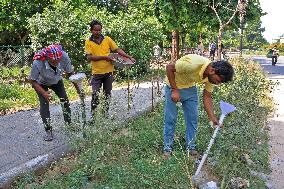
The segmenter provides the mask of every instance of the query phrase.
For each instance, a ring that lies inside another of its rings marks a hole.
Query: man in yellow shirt
[[[117,45],[110,37],[101,35],[102,28],[102,24],[97,20],[93,20],[90,24],[90,30],[92,34],[89,39],[85,40],[85,53],[87,57],[87,60],[91,63],[92,67],[92,76],[91,83],[93,94],[92,93],[91,108],[93,114],[94,112],[98,104],[99,104],[98,95],[100,89],[103,85],[103,90],[105,97],[105,115],[109,114],[108,113],[109,105],[109,99],[111,95],[114,67],[111,63],[113,59],[110,55],[109,57],[111,51],[117,52],[120,55],[130,59],[133,62],[135,62],[135,59],[127,54],[121,49]]]
[[[206,58],[195,54],[191,54],[183,57],[173,63],[168,64],[166,68],[167,76],[167,84],[165,90],[164,124],[164,158],[168,159],[172,151],[177,117],[178,113],[176,103],[181,102],[184,114],[184,117],[186,125],[186,151],[191,155],[197,155],[195,140],[198,122],[198,94],[196,86],[197,83],[204,83],[203,99],[204,107],[210,119],[214,125],[218,125],[219,123],[217,118],[213,110],[213,106],[211,94],[213,90],[214,85],[218,85],[232,80],[234,72],[233,67],[227,62],[222,60],[222,61],[211,62]]]

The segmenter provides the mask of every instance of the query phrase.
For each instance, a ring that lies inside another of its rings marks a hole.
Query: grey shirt
[[[63,51],[62,59],[61,60],[56,68],[56,72],[52,69],[47,61],[48,60],[43,61],[39,60],[34,60],[33,63],[29,78],[36,81],[40,84],[46,85],[48,86],[53,85],[58,83],[58,81],[62,79],[62,73],[65,72],[69,73],[73,72],[73,68],[71,64],[71,61],[67,53]]]

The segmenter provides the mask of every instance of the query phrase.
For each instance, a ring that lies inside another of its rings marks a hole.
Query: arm
[[[131,56],[125,53],[122,49],[118,48],[117,50],[116,48],[116,52],[120,55],[129,59],[134,63],[137,61]]]
[[[86,55],[87,59],[88,62],[95,61],[104,60],[109,61],[113,61],[114,59],[112,57],[108,56],[97,56],[89,54]]]
[[[166,70],[168,79],[172,90],[172,94],[171,96],[173,101],[176,102],[180,101],[180,95],[176,85],[175,77],[175,73],[173,72],[176,72],[175,65],[175,63],[171,63],[167,65]]]
[[[219,125],[219,122],[215,114],[214,115],[213,105],[211,92],[208,92],[208,91],[204,89],[203,94],[203,100],[205,111],[206,111],[209,118],[213,123],[213,125]]]
[[[47,91],[46,91],[37,83],[38,82],[34,80],[30,80],[30,82],[32,86],[38,93],[42,94],[42,95],[46,100],[50,102],[51,100],[52,95]]]
[[[71,60],[67,53],[64,52],[62,59],[63,69],[64,70],[63,75],[65,78],[69,79],[70,76],[74,74],[75,74],[74,69],[74,67],[72,65]],[[74,85],[74,86],[78,94],[81,94],[82,90],[81,92],[80,89],[78,85],[78,83],[74,82],[71,83]]]
[[[84,90],[80,90],[78,83],[74,82],[71,81],[75,88],[77,92],[77,94],[81,94],[83,91]],[[67,78],[68,78],[72,75],[76,73],[73,71],[68,73],[67,72],[65,73]]]
[[[52,96],[49,91],[45,91],[45,90],[37,81],[38,77],[39,79],[40,73],[41,67],[40,69],[39,65],[43,65],[43,63],[42,62],[34,61],[33,62],[31,72],[29,77],[29,81],[34,89],[35,89],[35,91],[39,93],[49,102],[51,101],[51,98]]]

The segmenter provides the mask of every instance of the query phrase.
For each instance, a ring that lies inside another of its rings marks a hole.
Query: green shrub
[[[216,143],[213,148],[211,158],[209,158],[210,165],[213,167],[214,173],[227,181],[234,177],[240,177],[248,179],[252,179],[250,175],[251,170],[268,173],[269,169],[268,149],[267,144],[268,138],[268,134],[265,130],[267,119],[273,108],[273,102],[269,94],[273,89],[275,84],[271,81],[267,79],[259,64],[250,60],[240,59],[236,58],[230,60],[235,69],[234,81],[226,85],[221,85],[217,91],[213,94],[214,98],[215,104],[219,104],[220,99],[237,106],[237,111],[226,117],[224,123],[225,126],[221,133],[218,137]],[[211,136],[212,130],[208,125],[208,120],[205,113],[201,107],[200,124],[201,127],[198,132],[198,145],[203,152],[206,148],[209,140]],[[255,163],[248,164],[247,157]]]
[[[38,105],[38,102],[37,97],[33,89],[30,85],[25,86],[21,85],[20,86],[18,82],[16,82],[12,84],[4,83],[0,84],[0,97],[1,101],[0,106],[0,114],[6,114],[6,113],[25,109],[34,107],[34,106]]]
[[[60,43],[65,51],[67,51],[73,63],[78,70],[86,68],[86,65],[84,55],[84,37],[87,32],[87,24],[84,18],[84,7],[81,9],[73,8],[67,0],[66,2],[60,1],[56,1],[52,6],[47,9],[41,14],[38,13],[32,16],[29,20],[29,28],[31,32],[30,35],[32,46],[35,51],[40,49],[50,44],[55,43]],[[97,14],[101,14],[101,11],[98,11]]]
[[[0,83],[2,79],[2,82],[10,80],[15,80],[16,82],[20,79],[24,79],[29,73],[31,68],[26,66],[21,68],[22,67],[15,66],[13,67],[2,67],[1,66],[0,71],[1,78]]]
[[[99,10],[94,6],[89,6],[77,8],[72,7],[68,1],[57,1],[50,9],[46,9],[44,13],[35,15],[29,19],[29,27],[31,31],[31,42],[34,49],[38,49],[52,43],[60,43],[68,53],[76,69],[81,71],[90,72],[90,68],[86,62],[84,54],[84,42],[86,38],[90,36],[89,28],[89,24],[93,19],[97,19],[101,21],[103,25],[103,33],[112,37],[120,47],[137,59],[137,63],[133,69],[134,74],[142,74],[149,70],[149,61],[152,55],[152,47],[163,38],[161,29],[162,27],[154,17],[148,17],[144,18],[141,13],[134,9],[129,10],[131,14],[120,12],[117,16],[103,10]],[[120,75],[123,76],[124,72],[120,71]]]
[[[154,17],[148,17],[144,18],[142,13],[137,10],[133,8],[134,9],[127,10],[131,13],[126,13],[122,12],[113,19],[112,19],[110,23],[106,24],[107,31],[112,38],[118,43],[118,45],[128,53],[134,56],[137,61],[135,66],[131,67],[130,74],[138,77],[148,72],[150,68],[150,61],[152,57],[153,51],[153,46],[157,44],[159,41],[163,40],[162,27]],[[122,70],[120,70],[120,76],[124,74]]]
[[[5,99],[16,98],[14,99],[20,98],[22,94],[21,93],[19,90],[19,86],[14,84],[10,85],[6,84],[1,84],[0,87],[0,99]]]

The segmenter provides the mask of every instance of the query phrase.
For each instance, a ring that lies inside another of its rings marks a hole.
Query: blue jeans
[[[197,86],[192,87],[183,89],[178,89],[180,94],[183,111],[186,125],[186,149],[193,150],[195,149],[195,138],[197,129],[198,121],[198,99]],[[171,152],[172,150],[177,117],[178,114],[177,105],[173,100],[172,102],[171,94],[172,94],[170,86],[165,86],[165,96],[164,119],[164,152]]]

